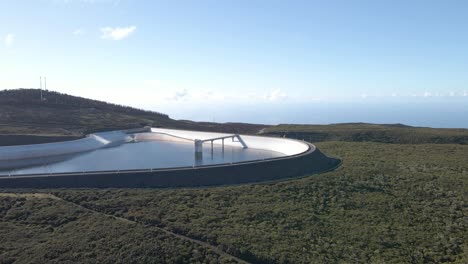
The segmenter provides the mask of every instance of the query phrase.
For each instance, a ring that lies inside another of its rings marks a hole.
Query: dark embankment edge
[[[83,137],[75,136],[49,136],[25,135],[0,135],[0,146],[9,146],[22,145],[39,144],[46,143],[61,142],[79,139]]]
[[[228,164],[197,167],[189,167],[172,169],[99,172],[61,174],[0,177],[0,188],[132,188],[171,187],[194,187],[228,185],[272,181],[326,172],[337,167],[341,161],[335,158],[328,157],[311,145],[310,150],[297,155],[266,160]]]

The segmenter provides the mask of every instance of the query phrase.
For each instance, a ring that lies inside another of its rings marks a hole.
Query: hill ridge
[[[84,97],[76,96],[49,90],[29,88],[21,88],[17,89],[0,90],[0,104],[20,104],[25,103],[47,105],[58,105],[75,106],[85,108],[97,108],[126,113],[143,114],[150,114],[159,115],[162,117],[169,118],[168,115],[159,112],[137,108],[93,99],[89,99]],[[42,101],[41,98],[41,90],[42,92]]]

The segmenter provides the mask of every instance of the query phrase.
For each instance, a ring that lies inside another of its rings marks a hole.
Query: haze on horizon
[[[414,105],[413,110],[423,115],[429,110],[429,116],[415,116],[406,122],[410,124],[446,127],[468,127],[468,123],[460,123],[460,118],[468,113],[468,16],[468,1],[339,1],[140,1],[118,0],[17,0],[0,2],[0,89],[39,87],[39,76],[47,76],[48,88],[59,92],[165,112],[177,118],[201,120],[258,122],[263,123],[296,122],[313,122],[366,121],[405,122],[402,106]],[[385,117],[383,113],[371,118],[368,115],[375,105],[382,105],[389,116],[395,107],[400,109],[400,115]],[[328,111],[334,112],[320,119],[294,119],[302,113],[315,110],[322,114]],[[356,108],[362,109],[351,117],[339,114]],[[253,118],[253,110],[262,109]],[[286,113],[292,106],[296,106],[296,110]],[[443,123],[449,116],[453,122]],[[233,115],[236,110],[244,114]]]

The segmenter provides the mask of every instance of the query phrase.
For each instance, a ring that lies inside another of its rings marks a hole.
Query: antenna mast
[[[40,97],[41,103],[43,101],[42,86],[42,76],[40,76]]]

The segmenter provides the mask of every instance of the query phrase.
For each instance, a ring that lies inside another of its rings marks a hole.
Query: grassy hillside
[[[43,100],[41,100],[41,91],[37,89],[0,90],[0,145],[28,144],[66,140],[82,137],[87,134],[100,131],[142,127],[147,126],[187,129],[193,129],[205,131],[224,131],[254,134],[266,126],[237,123],[227,123],[223,124],[204,122],[197,122],[173,120],[166,115],[157,112],[149,111],[68,95],[50,91],[43,91]]]
[[[468,144],[468,129],[439,129],[420,127],[414,127],[398,124],[388,125],[384,125],[360,123],[350,123],[348,124],[314,125],[284,125],[273,126],[266,128],[261,133],[265,135],[282,136],[293,138],[302,139],[312,142],[335,141],[364,142],[375,142],[405,144],[422,144],[426,143],[445,144]]]
[[[17,90],[8,90],[0,91],[0,134],[19,134],[23,133],[47,135],[69,135],[80,136],[86,133],[107,129],[118,128],[126,128],[141,127],[145,125],[170,125],[173,121],[167,115],[155,112],[146,111],[128,107],[62,94],[55,92],[42,91],[44,100],[41,101],[40,90],[36,89],[21,89]]]
[[[85,258],[85,248],[72,246],[77,242],[69,237],[76,236],[79,241],[93,241],[94,232],[102,232],[104,238],[95,242],[99,244],[89,248],[87,254],[109,260],[116,247],[124,247],[127,252],[154,252],[159,246],[167,249],[164,253],[151,255],[154,259],[175,258],[175,252],[191,252],[188,245],[180,245],[168,238],[164,240],[156,235],[150,240],[139,240],[154,228],[162,228],[210,243],[222,250],[253,263],[468,263],[468,205],[467,201],[468,193],[468,146],[448,144],[435,145],[431,144],[407,145],[371,143],[325,142],[317,145],[323,152],[343,158],[343,165],[337,171],[285,182],[226,187],[189,189],[155,189],[51,190],[47,191],[65,200],[103,214],[124,218],[137,223],[136,227],[104,218],[96,219],[92,215],[79,215],[66,207],[55,213],[52,205],[44,205],[38,202],[27,204],[0,197],[4,205],[0,212],[0,224],[7,233],[2,235],[0,258],[16,256],[21,260],[37,254],[42,257],[46,248],[58,247],[60,259]],[[28,237],[27,251],[19,254],[15,246],[7,246],[20,237]],[[214,258],[206,252],[199,251],[203,258]],[[32,191],[28,190],[1,190],[7,192]],[[131,238],[141,242],[126,244]],[[167,243],[178,249],[166,248]],[[50,224],[54,231],[47,231]],[[186,258],[194,257],[187,253]]]

